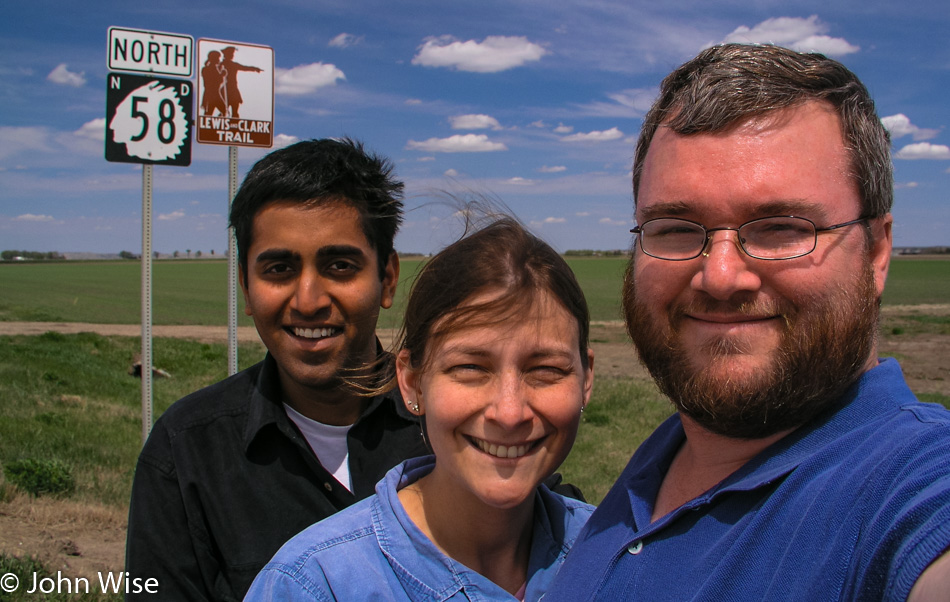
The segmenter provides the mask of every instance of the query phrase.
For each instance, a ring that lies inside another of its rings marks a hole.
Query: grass
[[[579,487],[589,502],[596,504],[600,502],[628,462],[632,454],[640,444],[659,424],[673,413],[672,406],[659,392],[652,382],[638,380],[601,378],[596,380],[591,400],[586,410],[572,451],[560,470],[565,481]]]
[[[136,261],[114,261],[110,262],[79,262],[0,264],[0,321],[53,321],[130,324],[140,323],[141,294],[141,266]],[[227,325],[227,262],[220,260],[163,261],[153,263],[153,324]],[[943,304],[950,300],[950,259],[903,259],[898,257],[893,259],[883,301],[887,305]],[[620,287],[626,259],[621,257],[587,258],[568,258],[586,295],[593,320],[620,320]],[[386,328],[398,326],[412,280],[423,262],[417,259],[402,260],[400,284],[393,308],[382,313],[379,326]],[[243,312],[243,298],[239,295],[239,325],[251,326],[252,322]]]
[[[36,462],[61,462],[68,466],[75,481],[72,499],[120,506],[127,504],[135,462],[141,446],[141,381],[127,373],[141,346],[136,337],[105,337],[90,333],[66,335],[51,332],[38,336],[0,336],[0,397],[3,401],[3,411],[0,415],[0,466],[10,466],[28,460]],[[225,344],[213,345],[173,339],[155,339],[153,343],[154,365],[170,373],[173,378],[153,380],[154,410],[156,417],[173,402],[188,393],[225,377],[227,370],[227,350]],[[260,360],[264,352],[258,344],[240,348],[241,368]]]

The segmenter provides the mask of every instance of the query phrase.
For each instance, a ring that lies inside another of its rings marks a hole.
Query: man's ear
[[[244,299],[245,304],[244,309],[244,313],[249,316],[253,316],[253,312],[249,296],[247,276],[246,272],[243,266],[239,266],[238,276]]]
[[[400,271],[400,264],[398,254],[395,250],[390,253],[383,273],[381,298],[380,302],[380,306],[385,309],[389,309],[393,304]]]
[[[424,414],[425,412],[420,385],[420,375],[418,371],[411,367],[410,354],[407,349],[401,349],[396,357],[396,372],[398,384],[405,404],[407,408],[411,412],[418,415]]]
[[[889,213],[881,217],[871,220],[872,238],[870,253],[870,258],[873,270],[878,298],[882,295],[885,287],[893,245],[892,234],[893,216]]]

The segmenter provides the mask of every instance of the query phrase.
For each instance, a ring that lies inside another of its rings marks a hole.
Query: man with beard
[[[709,48],[668,76],[644,121],[633,170],[637,240],[624,282],[623,302],[627,327],[642,361],[678,411],[644,442],[586,526],[546,600],[948,600],[950,579],[950,411],[918,402],[906,385],[896,360],[876,358],[878,312],[892,248],[892,177],[888,138],[864,85],[842,65],[819,54],[803,54],[777,47],[732,45]]]
[[[392,242],[402,218],[402,183],[395,179],[390,161],[366,152],[361,144],[347,139],[307,140],[270,153],[251,168],[232,204],[229,220],[235,232],[246,313],[251,316],[267,352],[264,361],[175,402],[157,421],[139,457],[132,488],[125,568],[131,579],[157,581],[158,594],[141,593],[148,600],[242,600],[254,577],[286,541],[306,527],[373,494],[375,484],[397,463],[426,452],[418,418],[408,411],[397,392],[374,396],[362,394],[359,387],[388,377],[392,363],[375,336],[380,309],[392,306],[400,265]]]

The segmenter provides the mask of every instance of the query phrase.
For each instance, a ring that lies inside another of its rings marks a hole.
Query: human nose
[[[291,308],[303,315],[313,315],[330,305],[330,298],[323,280],[316,273],[309,271],[304,271],[299,278],[291,302]]]
[[[700,259],[702,263],[701,267],[694,277],[692,283],[694,288],[705,292],[718,300],[727,300],[739,292],[758,290],[761,285],[761,281],[757,273],[750,268],[750,261],[754,261],[741,247],[737,232],[732,230],[720,230],[709,233],[707,242]]]
[[[526,387],[519,374],[512,373],[503,374],[494,393],[494,398],[487,408],[486,418],[508,429],[512,429],[530,419],[531,413]]]

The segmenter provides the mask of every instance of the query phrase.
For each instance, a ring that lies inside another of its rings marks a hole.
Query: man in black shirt
[[[390,162],[364,152],[361,144],[347,140],[312,140],[275,151],[258,162],[248,174],[232,204],[230,220],[236,236],[246,313],[251,316],[268,352],[265,361],[176,402],[158,420],[140,456],[133,485],[125,564],[130,578],[155,578],[159,592],[149,600],[241,600],[259,570],[285,541],[304,528],[373,493],[375,483],[397,462],[426,452],[418,422],[394,393],[372,397],[359,394],[359,382],[374,382],[391,367],[374,334],[380,309],[391,307],[400,269],[392,241],[402,217],[402,183],[393,180]]]

